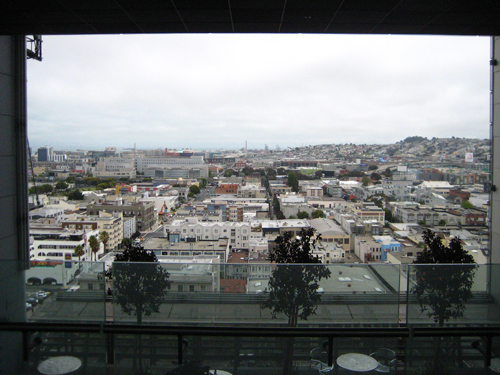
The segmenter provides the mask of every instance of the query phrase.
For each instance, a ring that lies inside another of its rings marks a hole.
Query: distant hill
[[[410,136],[412,137],[408,137],[402,142],[406,143],[410,143],[421,142],[427,140],[427,138],[426,137],[416,136]]]

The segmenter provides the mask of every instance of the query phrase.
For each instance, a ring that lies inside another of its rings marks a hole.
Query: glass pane
[[[37,261],[31,263],[31,268],[25,272],[26,282],[26,302],[31,305],[26,305],[27,317],[28,321],[59,321],[102,322],[106,320],[106,281],[104,275],[104,262],[53,261]]]
[[[415,324],[447,325],[452,324],[481,324],[498,323],[500,319],[500,310],[491,295],[488,280],[492,269],[487,265],[410,265],[408,273],[409,298],[408,309],[408,323]]]

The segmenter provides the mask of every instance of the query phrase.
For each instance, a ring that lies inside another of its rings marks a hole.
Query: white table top
[[[82,364],[81,360],[75,357],[69,356],[61,356],[50,358],[40,363],[38,367],[38,371],[43,374],[48,375],[60,375],[69,374],[79,369]]]
[[[215,370],[217,375],[232,375],[232,374],[226,371],[217,369],[218,370],[212,369],[209,370],[210,373],[215,375]]]
[[[337,362],[338,366],[350,371],[359,372],[366,372],[374,370],[378,365],[377,360],[367,355],[356,353],[349,353],[341,355],[337,358]]]

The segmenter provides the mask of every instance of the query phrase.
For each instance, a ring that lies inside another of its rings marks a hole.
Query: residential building
[[[98,204],[92,203],[87,206],[87,211],[89,215],[99,215],[99,211],[103,211],[109,213],[120,213],[124,216],[136,216],[136,231],[140,232],[151,229],[153,225],[158,221],[155,218],[155,204],[152,202],[143,202],[124,204],[121,200],[113,203],[106,203]]]
[[[169,224],[164,225],[165,237],[168,237],[171,242],[188,241],[217,241],[220,239],[229,239],[230,243],[231,249],[243,249],[247,250],[249,245],[250,231],[250,224],[243,222],[201,222],[194,218],[188,218],[184,220],[175,220]]]

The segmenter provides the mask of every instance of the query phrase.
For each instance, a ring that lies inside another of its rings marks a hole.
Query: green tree
[[[82,193],[79,189],[76,189],[72,191],[68,194],[68,200],[83,200],[84,198],[83,194]]]
[[[227,169],[226,171],[225,169],[223,176],[226,177],[231,177],[234,173],[235,172],[231,169]]]
[[[447,222],[446,224],[446,221],[443,219],[439,221],[438,224],[440,226],[446,226]]]
[[[52,185],[48,184],[44,184],[39,186],[34,186],[29,189],[29,194],[36,194],[36,193],[40,194],[44,194],[49,193],[53,191],[53,189]]]
[[[68,184],[67,183],[63,181],[58,181],[60,182],[57,182],[55,187],[57,191],[58,190],[64,190],[68,188]]]
[[[127,248],[131,246],[133,242],[132,241],[130,238],[123,238],[121,242],[121,244],[123,248]]]
[[[446,321],[463,317],[466,309],[466,302],[473,297],[471,290],[473,284],[475,272],[477,268],[473,258],[463,247],[459,238],[450,239],[448,247],[444,245],[440,237],[430,230],[426,230],[423,234],[424,244],[424,250],[418,254],[415,260],[415,283],[410,292],[415,295],[420,306],[421,312],[426,314],[442,327]],[[435,341],[434,356],[431,373],[439,374],[441,355],[441,340],[438,336]]]
[[[104,253],[107,253],[107,244],[109,241],[110,237],[108,232],[104,231],[103,231],[99,233],[99,239],[101,243],[102,241],[104,248]]]
[[[297,215],[297,218],[300,219],[306,219],[310,218],[309,214],[305,211],[299,211]]]
[[[159,312],[160,307],[164,300],[170,285],[169,278],[169,274],[163,266],[159,264],[156,256],[153,251],[148,252],[141,246],[130,245],[121,253],[116,255],[111,269],[107,272],[107,276],[113,280],[113,303],[120,306],[123,312],[130,316],[135,316],[138,324],[142,324],[143,318]],[[134,369],[137,357],[139,364],[139,374],[142,370],[142,347],[140,335],[136,335],[136,355],[134,357]]]
[[[363,186],[367,186],[371,183],[371,179],[367,176],[365,176],[367,175],[363,176],[361,181]]]
[[[379,167],[375,165],[371,165],[368,167],[368,170],[371,170],[369,171],[373,170],[377,170],[378,168]]]
[[[98,252],[100,248],[100,244],[98,238],[94,235],[93,235],[89,237],[88,242],[89,245],[93,254],[94,254],[94,261],[98,260],[97,259],[97,252]]]
[[[290,186],[293,192],[298,192],[299,190],[299,185],[297,175],[294,171],[290,171],[288,174],[288,186]]]
[[[276,318],[280,314],[284,314],[288,319],[288,327],[297,327],[299,319],[306,320],[310,316],[315,314],[321,295],[318,291],[320,280],[331,277],[331,271],[325,266],[320,264],[319,258],[313,252],[317,243],[320,239],[320,235],[316,236],[313,228],[301,230],[299,237],[291,232],[286,232],[276,238],[276,245],[270,253],[270,260],[278,264],[274,269],[269,280],[269,288],[268,299],[260,305],[264,309],[270,309],[272,318]],[[294,338],[290,338],[287,343],[283,372],[284,375],[292,374],[292,365]]]
[[[82,245],[77,245],[74,250],[74,255],[78,257],[79,266],[80,268],[81,256],[85,255],[84,248]]]
[[[164,267],[159,264],[156,256],[153,251],[147,251],[141,246],[130,245],[121,253],[116,255],[113,263],[112,272],[107,274],[113,279],[115,303],[120,305],[124,313],[136,316],[138,323],[142,323],[143,316],[149,316],[153,313],[158,313],[167,291],[170,284],[169,279],[169,274]]]
[[[316,210],[314,210],[311,215],[311,216],[313,219],[318,218],[325,218],[325,213],[320,209]]]
[[[463,201],[461,205],[462,207],[462,208],[466,209],[470,209],[474,207],[474,206],[470,201],[466,200],[467,201]]]
[[[193,195],[199,194],[200,192],[200,188],[196,185],[191,185],[189,188],[190,193],[193,193]]]
[[[96,187],[97,190],[102,190],[110,188],[110,187],[109,183],[104,182],[99,184]]]

